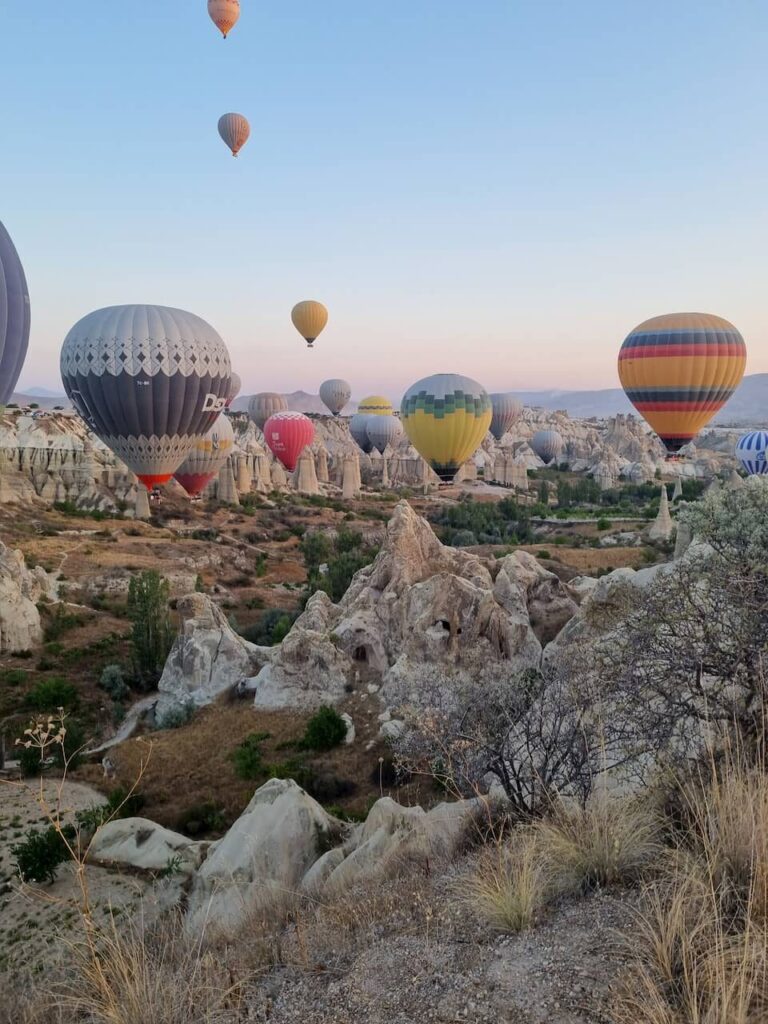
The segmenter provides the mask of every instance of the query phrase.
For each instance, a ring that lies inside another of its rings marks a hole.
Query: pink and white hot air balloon
[[[225,38],[237,22],[240,15],[240,0],[208,0],[208,12],[211,19]]]
[[[266,443],[276,457],[289,472],[293,472],[302,451],[313,442],[315,432],[313,423],[303,414],[293,411],[283,411],[271,416],[264,425],[263,432]]]

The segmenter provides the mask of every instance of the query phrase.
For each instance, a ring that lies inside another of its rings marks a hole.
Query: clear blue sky
[[[224,336],[247,390],[315,390],[324,376],[348,376],[357,395],[380,390],[396,399],[414,379],[436,370],[468,373],[490,389],[614,386],[616,350],[632,326],[651,315],[691,309],[717,313],[736,322],[750,347],[749,372],[768,371],[768,215],[768,6],[761,0],[436,0],[243,2],[240,22],[225,43],[208,19],[205,0],[30,0],[0,7],[0,213],[25,262],[32,296],[33,334],[21,385],[58,386],[58,347],[74,321],[96,307],[123,302],[156,302],[190,309],[209,320]],[[330,308],[331,323],[311,354],[289,324],[290,307],[301,298],[320,298]],[[236,161],[216,134],[217,117],[230,109],[247,114],[253,135]]]

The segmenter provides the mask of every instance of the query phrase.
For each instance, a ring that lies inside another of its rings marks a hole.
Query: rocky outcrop
[[[291,780],[272,779],[257,791],[245,810],[222,839],[213,846],[205,862],[195,878],[189,899],[188,922],[192,931],[204,926],[227,931],[235,929],[252,908],[271,896],[296,890],[309,870],[338,837],[340,824]]]
[[[50,600],[56,597],[55,581],[39,566],[31,570],[26,567],[23,554],[20,550],[8,548],[0,541],[0,653],[14,653],[32,649],[42,642],[42,627],[37,603],[43,598]]]
[[[437,669],[446,677],[483,678],[487,673],[512,678],[518,671],[539,664],[543,643],[550,639],[577,610],[573,597],[555,575],[542,568],[534,557],[521,551],[489,564],[467,551],[442,545],[427,522],[416,514],[407,502],[399,503],[388,525],[383,547],[373,563],[356,574],[340,605],[334,605],[324,593],[316,593],[281,645],[260,653],[268,662],[248,685],[254,690],[257,707],[309,707],[340,700],[358,670],[373,673],[382,684],[383,698],[405,678],[415,687]]]
[[[659,509],[655,520],[648,530],[647,535],[650,540],[667,541],[671,539],[675,529],[674,523],[670,514],[667,489],[664,484],[661,488]]]
[[[167,660],[158,686],[159,698],[156,709],[158,724],[180,708],[192,706],[200,707],[209,704],[220,694],[236,686],[252,675],[262,664],[259,655],[262,649],[246,642],[232,629],[221,610],[205,594],[193,593],[180,599],[177,606],[182,619],[182,626]]]
[[[190,875],[199,868],[209,844],[196,842],[169,830],[148,819],[134,817],[110,821],[97,830],[89,850],[89,859],[95,863],[113,867],[125,867],[155,873],[170,872]]]

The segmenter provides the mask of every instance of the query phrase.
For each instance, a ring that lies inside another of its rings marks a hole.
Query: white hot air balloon
[[[330,379],[323,382],[320,386],[319,393],[321,400],[334,416],[338,416],[350,399],[351,395],[351,387],[349,383],[342,379]]]
[[[490,397],[492,406],[492,417],[490,431],[499,442],[519,418],[523,409],[523,403],[513,395],[508,393],[492,393]]]
[[[541,430],[534,434],[530,442],[530,446],[535,453],[544,463],[548,465],[559,457],[563,451],[564,447],[564,443],[561,435],[555,430]]]
[[[388,445],[393,448],[403,436],[404,430],[401,421],[394,415],[379,416],[371,414],[368,419],[366,427],[368,438],[373,448],[383,454]]]
[[[288,403],[282,394],[265,392],[254,395],[250,398],[248,410],[249,416],[259,429],[263,430],[264,425],[271,416],[288,410]]]
[[[229,409],[234,401],[240,393],[242,386],[242,382],[240,376],[234,372],[232,372],[230,380],[230,389],[226,404],[226,408]]]
[[[232,153],[235,158],[248,140],[250,133],[250,124],[243,114],[231,112],[221,116],[218,123],[218,130],[221,137]]]

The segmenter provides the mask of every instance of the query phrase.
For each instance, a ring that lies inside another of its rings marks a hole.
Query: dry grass
[[[634,963],[615,1018],[619,1024],[763,1024],[768,1018],[768,931],[766,918],[768,874],[768,775],[733,757],[721,771],[713,765],[707,783],[683,787],[683,807],[688,825],[665,864],[660,878],[647,888],[644,908],[626,942]]]
[[[517,932],[530,928],[550,895],[551,887],[546,864],[542,859],[535,828],[520,830],[508,841],[494,844],[481,854],[474,871],[462,881],[458,899],[481,920],[497,931],[506,932]]]
[[[559,893],[574,893],[633,881],[645,870],[656,862],[661,854],[661,825],[655,812],[648,804],[630,799],[613,797],[601,790],[585,805],[558,803],[550,816],[537,826],[538,842],[542,857],[547,864],[554,888]]]
[[[94,957],[89,948],[75,949],[76,982],[63,985],[58,1002],[77,1020],[86,1020],[94,1024],[187,1024],[192,1021],[202,1024],[229,1024],[239,1019],[237,1012],[242,998],[243,984],[233,979],[231,973],[213,953],[203,951],[200,939],[187,940],[181,921],[171,918],[160,928],[146,935],[139,926],[122,923],[99,937],[99,957]]]

